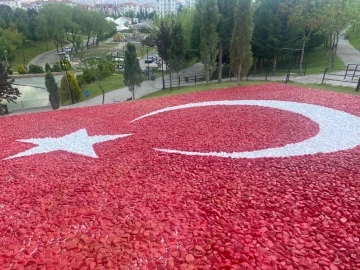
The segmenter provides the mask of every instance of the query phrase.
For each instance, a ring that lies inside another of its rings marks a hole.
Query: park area
[[[356,96],[274,83],[213,90],[99,106],[6,117],[1,119],[3,128],[0,140],[0,269],[250,269],[360,269],[359,235],[360,231],[360,98]]]

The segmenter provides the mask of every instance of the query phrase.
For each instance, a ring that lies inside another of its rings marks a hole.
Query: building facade
[[[183,3],[186,8],[190,8],[190,9],[194,7],[195,3],[195,0],[184,0],[184,2]]]
[[[21,2],[16,0],[0,0],[0,5],[6,5],[10,7],[12,9],[21,8]]]
[[[166,15],[172,14],[176,14],[177,12],[177,4],[176,0],[157,0],[157,8],[156,12],[158,16],[163,17]]]

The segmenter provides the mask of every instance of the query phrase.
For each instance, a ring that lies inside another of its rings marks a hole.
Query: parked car
[[[72,48],[70,47],[65,47],[64,46],[63,51],[67,52],[71,52],[72,50]]]
[[[145,59],[145,63],[153,63],[154,61],[154,57],[148,57]]]

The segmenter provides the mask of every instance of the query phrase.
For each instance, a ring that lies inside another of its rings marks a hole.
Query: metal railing
[[[49,107],[50,105],[50,103],[48,99],[40,99],[42,100],[37,100],[21,101],[17,101],[17,103],[4,104],[8,106],[8,111],[10,112],[18,110],[23,110],[35,108],[45,107]]]
[[[353,80],[354,78],[355,77],[360,77],[360,74],[357,74],[358,71],[360,71],[359,65],[357,64],[348,64],[345,72],[344,79],[345,79],[349,76],[351,76]],[[353,74],[350,74],[351,73]]]
[[[180,87],[183,86],[195,85],[200,82],[203,81],[204,81],[205,77],[203,73],[198,73],[196,74],[188,74],[177,76],[171,76],[171,78],[164,80],[164,88]]]
[[[356,73],[358,66],[359,65],[349,64],[346,69],[347,70],[330,68],[325,68],[322,80],[322,85],[326,80],[329,81],[334,81],[346,83],[350,83],[356,85],[355,91],[358,92],[360,88],[360,75],[356,75]],[[353,69],[349,68],[352,66],[357,66]],[[353,71],[353,74],[350,75],[349,71]],[[347,77],[351,77],[351,79],[347,79]],[[337,73],[335,72],[338,71]]]

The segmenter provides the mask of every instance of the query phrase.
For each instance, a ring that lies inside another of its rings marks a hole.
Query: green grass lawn
[[[177,88],[173,88],[173,90],[168,89],[162,90],[143,96],[142,99],[151,98],[181,94],[196,92],[215,89],[222,89],[232,87],[237,85],[238,84],[234,81],[230,82],[217,83],[209,83],[208,85],[204,84],[200,84],[195,86],[190,86]],[[241,84],[242,86],[247,85],[262,84],[267,83],[264,81],[243,81]]]
[[[310,53],[304,58],[304,62],[307,63],[307,67],[306,72],[307,75],[314,74],[319,74],[323,73],[327,65],[328,61],[328,57],[326,56],[322,45],[314,49],[314,51]],[[345,65],[341,60],[341,59],[336,56],[334,68],[337,69],[345,69]]]
[[[37,42],[31,41],[26,41],[23,48],[21,48],[17,49],[16,56],[13,62],[11,63],[13,70],[17,72],[17,69],[19,65],[26,64],[26,66],[29,62],[31,60],[37,56],[48,51],[50,51],[56,48],[53,42],[51,41],[35,41]]]
[[[355,28],[351,27],[349,28],[347,32],[348,36],[349,43],[356,49],[359,51],[360,51],[360,33],[359,29],[355,26]]]
[[[202,84],[194,86],[175,88],[172,90],[168,89],[159,91],[143,96],[142,99],[153,98],[181,94],[196,92],[209,90],[216,89],[222,89],[236,86],[238,84],[234,82],[225,82],[220,84],[216,82],[208,84]],[[360,91],[356,93],[354,87],[335,86],[327,84],[303,84],[291,82],[289,83],[292,85],[300,86],[309,88],[326,90],[341,93],[360,95]],[[268,81],[262,81],[242,81],[240,86],[263,84],[268,83],[272,83]]]
[[[306,75],[317,74],[322,74],[327,66],[328,62],[328,56],[326,56],[322,45],[313,50],[312,52],[304,56],[304,70],[306,64]],[[285,54],[284,57],[279,57],[279,60],[277,64],[277,69],[276,76],[285,76],[288,70],[289,63],[289,59]],[[294,54],[291,59],[291,68],[290,72],[295,74],[300,72],[299,71],[298,65],[295,65],[295,59]],[[261,76],[265,76],[265,72],[269,67],[271,65],[270,61],[265,61],[263,68],[263,72],[262,74],[258,68],[256,75]],[[339,69],[345,69],[345,65],[336,55],[334,68]],[[254,71],[253,68],[248,73],[254,75]]]
[[[123,80],[123,74],[114,74],[101,80],[102,85],[105,91],[105,93],[121,88],[125,86]],[[89,90],[90,92],[90,98],[96,97],[97,96],[102,95],[102,91],[100,89],[98,85],[98,82],[94,82],[90,84],[84,83],[81,87],[81,93],[79,102],[83,101],[86,99],[85,94],[85,90]],[[66,93],[62,92],[61,95],[62,105],[67,105],[71,104],[68,93]]]
[[[90,49],[89,50],[85,49],[83,51],[79,50],[78,53],[74,53],[73,56],[74,58],[78,58],[82,59],[84,58],[99,57],[104,57],[107,53],[115,48],[118,44],[119,43],[100,43],[99,45],[94,47],[90,47]]]

